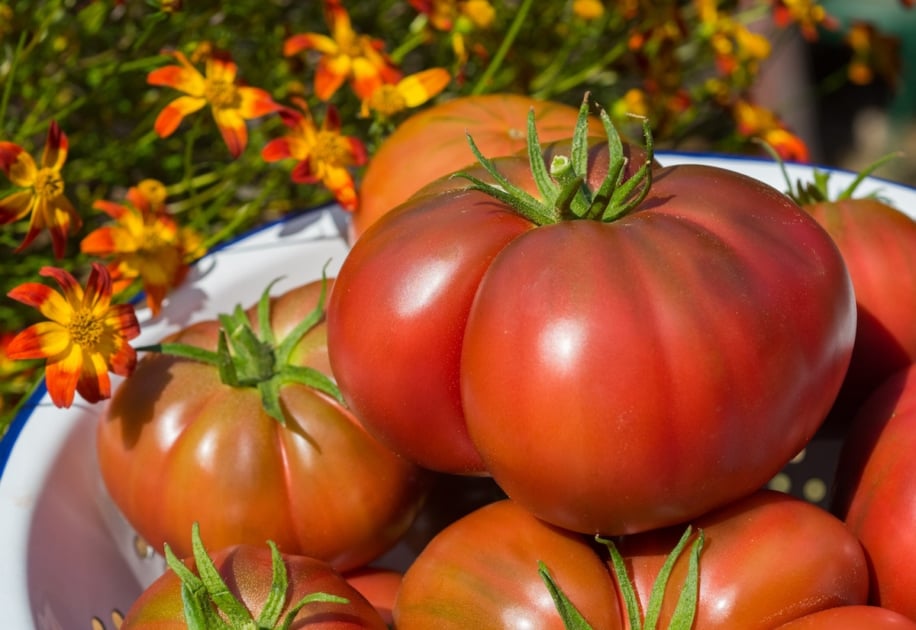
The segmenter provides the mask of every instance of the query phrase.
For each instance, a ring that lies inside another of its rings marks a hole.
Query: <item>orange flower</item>
[[[408,108],[416,107],[426,102],[440,93],[447,86],[451,79],[449,72],[442,68],[431,68],[405,77],[395,84],[383,84],[377,87],[369,97],[363,100],[360,115],[366,117],[373,111],[383,118],[390,118]]]
[[[68,233],[79,229],[83,221],[64,194],[64,181],[60,171],[66,160],[68,151],[68,140],[55,121],[51,121],[40,165],[21,147],[11,142],[0,142],[0,167],[12,183],[20,189],[0,198],[0,224],[6,224],[31,215],[27,235],[16,251],[20,251],[30,244],[43,229],[47,228],[50,234],[55,258],[63,258]]]
[[[149,308],[154,316],[160,312],[163,300],[170,290],[180,284],[187,275],[190,260],[202,254],[200,237],[190,229],[181,229],[167,211],[165,204],[165,187],[157,180],[144,180],[138,186],[130,188],[127,194],[128,205],[102,200],[95,202],[94,207],[106,213],[116,221],[116,225],[101,227],[88,234],[81,243],[81,251],[90,255],[114,257],[108,268],[112,277],[114,294],[120,292],[135,280],[141,279]]]
[[[605,11],[603,4],[600,0],[574,0],[572,6],[573,13],[578,17],[585,20],[592,20],[601,17]]]
[[[400,77],[400,73],[383,52],[384,42],[353,32],[349,15],[338,0],[325,0],[325,13],[332,32],[332,37],[312,32],[293,35],[284,42],[284,56],[292,56],[304,50],[315,50],[322,54],[315,75],[315,94],[322,100],[328,100],[348,78],[360,100],[367,98],[382,84],[396,82]]]
[[[469,22],[473,27],[486,28],[492,24],[496,12],[488,0],[409,0],[410,4],[418,11],[426,15],[434,28],[444,31],[450,31],[459,26],[461,30],[467,30],[466,26],[458,24],[463,21]]]
[[[178,61],[178,65],[168,65],[150,72],[146,81],[152,85],[171,87],[185,93],[166,106],[155,120],[154,128],[160,137],[167,137],[175,131],[185,116],[201,109],[209,104],[218,127],[233,158],[237,158],[247,145],[248,133],[245,121],[277,111],[280,107],[264,89],[237,85],[237,65],[224,53],[213,53],[206,58],[205,74],[201,74],[180,51],[172,51],[171,55]]]
[[[773,20],[777,26],[784,27],[792,23],[797,23],[804,38],[812,42],[818,38],[818,26],[830,29],[836,28],[837,20],[828,14],[823,6],[816,0],[774,0],[773,11]]]
[[[49,320],[31,326],[16,335],[7,348],[8,357],[15,359],[47,359],[45,379],[52,402],[59,407],[71,407],[76,390],[87,402],[94,403],[110,397],[111,387],[108,371],[127,377],[136,365],[136,352],[127,342],[139,335],[140,329],[133,306],[128,304],[111,305],[112,286],[108,271],[100,263],[93,263],[85,291],[68,271],[53,267],[45,267],[40,270],[41,275],[55,280],[64,293],[38,283],[26,283],[12,289],[7,296],[37,309]]]
[[[262,151],[263,158],[269,162],[290,158],[298,161],[291,174],[292,180],[299,183],[321,183],[329,189],[343,208],[352,211],[357,207],[357,196],[354,183],[349,168],[365,164],[367,155],[364,145],[356,138],[341,135],[339,116],[336,109],[330,106],[321,127],[317,127],[306,103],[299,99],[295,99],[302,112],[287,108],[280,114],[284,122],[291,130],[287,135],[269,142]]]
[[[774,148],[781,158],[789,161],[806,162],[810,159],[808,150],[803,140],[786,129],[773,112],[765,108],[754,105],[746,101],[738,101],[733,108],[738,132],[745,137],[757,137],[764,141]]]

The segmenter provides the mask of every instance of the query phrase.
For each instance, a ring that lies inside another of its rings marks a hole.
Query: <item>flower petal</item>
[[[240,98],[238,110],[243,119],[249,119],[257,118],[280,110],[281,106],[274,101],[268,92],[260,88],[248,87],[239,87],[236,92]]]
[[[34,185],[38,172],[37,166],[33,158],[19,146],[9,142],[0,142],[0,166],[13,184],[22,187],[30,187]]]
[[[66,160],[68,152],[68,140],[66,135],[59,127],[56,121],[52,121],[49,128],[48,134],[41,161],[43,167],[54,169],[59,171]]]
[[[79,347],[74,345],[67,354],[57,361],[49,361],[46,367],[45,376],[48,392],[56,407],[68,408],[72,405],[77,385],[82,369],[82,353]]]
[[[147,75],[147,83],[151,85],[170,87],[195,97],[203,97],[205,86],[204,76],[196,69],[181,55],[179,61],[183,61],[182,65],[170,65],[155,69]]]
[[[32,325],[17,334],[9,343],[6,353],[10,359],[39,359],[53,357],[65,352],[71,343],[71,339],[68,330],[56,322],[44,321]]]
[[[407,76],[397,83],[397,90],[405,100],[407,107],[417,107],[444,90],[451,80],[450,74],[444,68],[432,68]]]
[[[0,199],[0,224],[4,224],[19,220],[25,217],[32,211],[35,199],[31,190],[21,190],[12,193]]]
[[[111,387],[107,364],[101,354],[83,351],[82,368],[79,373],[76,389],[86,401],[93,404],[110,397],[111,393]]]
[[[350,59],[344,56],[336,57],[326,57],[322,58],[318,65],[315,76],[315,93],[318,98],[324,101],[329,100],[331,97],[347,79],[350,73],[351,67]]]
[[[182,96],[169,103],[159,114],[154,124],[154,129],[159,136],[164,138],[172,134],[177,128],[185,116],[199,110],[205,106],[208,102],[203,97],[187,96]]]
[[[337,43],[331,38],[325,35],[317,33],[303,33],[293,35],[289,37],[284,41],[283,48],[283,56],[291,56],[307,49],[313,49],[325,54],[336,54],[340,51]]]
[[[214,109],[213,113],[216,123],[227,146],[233,158],[239,157],[247,145],[248,133],[247,127],[244,120],[237,110],[233,109]]]

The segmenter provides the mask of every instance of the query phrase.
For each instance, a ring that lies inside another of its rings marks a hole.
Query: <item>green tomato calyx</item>
[[[199,526],[196,522],[192,526],[192,551],[197,574],[174,555],[167,543],[164,548],[167,564],[180,579],[184,614],[189,630],[288,630],[301,609],[311,603],[320,602],[346,604],[350,602],[345,598],[321,592],[306,595],[292,606],[281,621],[281,615],[286,603],[288,587],[288,570],[275,543],[268,541],[272,560],[272,584],[257,620],[228,588],[207,552],[200,537]]]
[[[567,220],[584,219],[610,222],[632,211],[644,200],[650,189],[652,179],[653,147],[652,138],[647,119],[642,121],[646,146],[646,160],[632,177],[624,179],[627,161],[622,140],[606,111],[601,109],[599,113],[608,141],[609,157],[609,169],[600,186],[594,191],[588,184],[589,130],[589,95],[585,94],[572,136],[570,155],[558,155],[553,158],[549,167],[545,162],[536,127],[534,109],[529,112],[527,123],[527,151],[529,164],[540,198],[533,196],[513,183],[500,172],[495,162],[483,155],[470,134],[466,136],[473,154],[495,183],[486,182],[467,171],[456,173],[455,177],[463,177],[471,182],[471,188],[481,191],[507,204],[537,225],[548,225]]]
[[[692,526],[688,526],[675,547],[668,556],[653,584],[645,610],[645,617],[641,619],[639,602],[632,581],[627,572],[625,561],[611,540],[596,536],[596,541],[608,549],[613,572],[623,598],[629,628],[636,630],[657,630],[665,591],[676,561],[681,557],[689,543],[688,571],[667,630],[689,630],[693,627],[699,594],[699,561],[704,542],[703,530],[698,530],[694,538]],[[544,563],[539,563],[539,573],[548,589],[567,630],[593,630],[581,613],[556,584]]]
[[[137,349],[158,352],[202,362],[218,368],[221,380],[225,384],[235,388],[249,387],[256,388],[260,394],[264,411],[283,425],[287,423],[280,399],[280,390],[285,385],[295,383],[305,385],[321,392],[342,403],[343,397],[333,380],[318,370],[311,367],[296,365],[292,362],[293,352],[301,339],[323,319],[326,296],[326,279],[323,272],[321,293],[316,307],[281,340],[277,340],[270,322],[270,289],[276,281],[270,283],[262,293],[257,306],[257,321],[259,333],[255,332],[243,307],[238,304],[232,313],[219,315],[220,329],[216,352],[185,343],[162,343]]]
[[[812,205],[817,203],[843,201],[853,199],[859,185],[879,168],[892,160],[903,156],[902,152],[896,151],[880,157],[857,174],[847,187],[841,191],[835,197],[831,197],[828,186],[830,177],[830,173],[813,168],[811,181],[803,182],[799,179],[793,182],[786,167],[785,163],[773,147],[764,141],[758,142],[779,166],[786,184],[786,194],[800,206]],[[872,198],[882,201],[875,192],[860,198]]]

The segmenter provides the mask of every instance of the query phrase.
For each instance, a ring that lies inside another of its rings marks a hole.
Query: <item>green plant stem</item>
[[[487,90],[493,77],[499,69],[518,35],[533,4],[533,0],[523,0],[506,34],[491,61],[471,91],[472,95],[482,94]]]
[[[21,32],[18,40],[16,49],[13,55],[11,64],[7,80],[4,86],[3,93],[0,102],[0,133],[5,129],[5,118],[12,92],[14,81],[19,59],[24,50],[27,33]]]

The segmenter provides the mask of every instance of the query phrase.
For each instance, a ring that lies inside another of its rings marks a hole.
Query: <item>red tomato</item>
[[[699,560],[699,595],[694,628],[706,630],[771,630],[783,623],[825,608],[866,603],[868,572],[862,548],[843,523],[822,508],[775,491],[761,491],[692,521],[693,525],[704,534],[704,544]],[[682,526],[625,536],[616,544],[624,560],[644,611],[653,584],[667,556],[682,534]],[[687,571],[689,559],[683,554],[676,562],[667,586],[658,627],[666,629]]]
[[[289,585],[280,619],[284,619],[293,605],[305,596],[315,593],[325,593],[346,599],[348,603],[328,602],[314,602],[305,605],[294,618],[291,628],[306,628],[318,630],[376,629],[384,630],[387,626],[369,602],[337,572],[324,562],[303,556],[282,555]],[[220,575],[232,594],[241,601],[255,619],[260,615],[270,592],[273,581],[271,550],[266,546],[243,545],[230,547],[214,553],[210,556]],[[184,610],[181,582],[175,571],[168,570],[141,594],[126,615],[119,630],[183,630],[188,628]],[[193,572],[198,570],[192,559],[184,562]]]
[[[352,216],[351,241],[360,235],[381,216],[406,200],[424,185],[474,163],[475,159],[468,145],[466,134],[471,134],[485,155],[494,157],[514,154],[526,147],[526,121],[530,110],[534,111],[542,141],[549,142],[569,137],[577,116],[577,109],[561,103],[539,100],[524,95],[508,94],[488,94],[461,97],[442,102],[412,115],[402,122],[394,132],[382,142],[369,164],[361,181],[359,206]],[[602,134],[601,126],[596,119],[592,124],[595,133]],[[394,170],[406,175],[391,176]]]
[[[916,308],[916,220],[877,198],[867,197],[854,197],[854,185],[835,198],[827,196],[825,179],[818,186],[812,185],[794,194],[803,202],[802,207],[828,231],[839,247],[853,283],[858,312],[856,340],[848,372],[830,421],[845,427],[865,398],[890,375],[916,360],[916,327],[911,324]]]
[[[871,574],[871,603],[897,611],[916,621],[916,570],[912,561],[916,554],[916,481],[916,385],[916,366],[912,366],[893,375],[867,399],[855,419],[840,457],[836,480],[835,510],[860,539],[868,557]]]
[[[393,626],[393,613],[394,603],[404,575],[396,570],[373,567],[364,567],[344,573],[344,576],[348,583],[360,593],[373,607],[388,626]]]
[[[548,589],[538,572],[539,562],[543,562],[559,587],[595,629],[612,630],[623,627],[613,582],[601,559],[585,537],[545,524],[512,501],[503,500],[482,507],[444,528],[419,555],[406,572],[395,603],[394,617],[397,630],[439,630],[475,628],[499,629],[536,628],[545,630],[564,627]]]
[[[579,219],[539,225],[500,200],[468,188],[418,196],[375,224],[353,247],[338,275],[328,306],[329,355],[343,395],[360,419],[386,444],[424,467],[453,472],[489,472],[508,495],[548,522],[581,532],[628,533],[685,521],[759,488],[802,448],[825,417],[847,368],[855,330],[855,307],[850,281],[837,248],[825,231],[786,196],[756,180],[728,170],[690,165],[658,169],[646,198],[628,213],[609,221]],[[527,187],[521,157],[499,163],[508,180]],[[606,172],[608,161],[592,160],[587,179],[593,191]]]
[[[347,409],[325,394],[304,385],[290,383],[281,387],[280,399],[288,419],[285,426],[266,413],[257,389],[224,385],[216,367],[188,359],[152,353],[140,361],[133,375],[119,387],[98,426],[98,458],[103,479],[111,497],[140,535],[159,551],[167,541],[180,557],[191,554],[186,535],[194,521],[200,522],[207,547],[216,549],[239,543],[260,544],[273,539],[283,551],[320,558],[343,570],[364,565],[390,547],[406,531],[422,503],[427,481],[424,473],[373,439]],[[271,323],[277,338],[282,339],[319,304],[320,283],[309,283],[272,300]],[[329,372],[323,320],[304,336],[292,353],[291,362]],[[171,339],[215,351],[220,325],[217,320],[192,324]],[[256,317],[254,307],[247,313],[253,322]]]
[[[916,624],[908,618],[893,611],[881,607],[860,605],[858,606],[843,606],[819,611],[794,620],[780,626],[776,630],[916,630]]]

